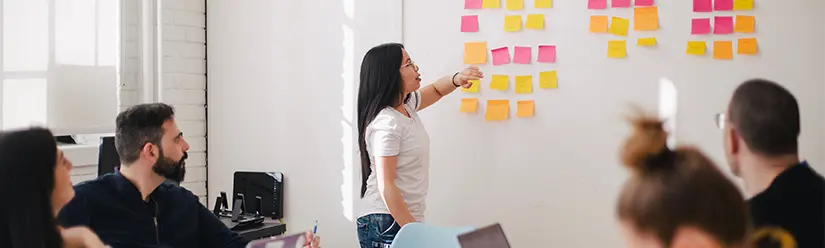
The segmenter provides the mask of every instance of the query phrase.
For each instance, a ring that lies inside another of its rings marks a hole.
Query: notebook
[[[459,235],[458,238],[460,244],[462,248],[509,248],[511,247],[506,237],[500,224],[496,223],[470,232]]]
[[[306,237],[305,233],[295,233],[297,234],[286,235],[268,238],[265,238],[253,241],[247,244],[246,248],[302,248],[306,242]]]

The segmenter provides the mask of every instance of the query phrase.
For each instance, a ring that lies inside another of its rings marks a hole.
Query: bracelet
[[[461,85],[456,84],[455,81],[455,77],[461,72],[456,72],[453,76],[451,80],[452,84],[456,87],[458,87]]]

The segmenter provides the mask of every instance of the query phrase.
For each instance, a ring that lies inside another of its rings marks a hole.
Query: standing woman
[[[429,154],[429,137],[417,112],[428,107],[459,87],[471,87],[469,80],[477,80],[484,77],[477,67],[470,67],[460,72],[442,77],[433,83],[421,88],[418,68],[401,44],[387,43],[374,47],[367,52],[362,62],[358,100],[358,116],[359,148],[362,167],[361,204],[362,208],[357,223],[359,240],[362,248],[373,247],[388,247],[401,227],[411,222],[424,222],[425,200],[428,189]]]

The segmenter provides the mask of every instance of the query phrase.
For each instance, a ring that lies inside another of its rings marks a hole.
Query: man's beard
[[[185,174],[185,160],[189,156],[185,151],[180,161],[175,161],[167,157],[163,153],[162,148],[159,152],[160,157],[156,163],[152,167],[153,171],[159,175],[169,180],[179,183],[183,181]]]

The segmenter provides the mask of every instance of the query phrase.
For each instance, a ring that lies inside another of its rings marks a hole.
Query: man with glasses
[[[798,137],[800,133],[800,116],[797,101],[791,93],[776,83],[762,79],[755,79],[744,82],[736,89],[729,104],[727,113],[716,115],[717,124],[724,130],[724,140],[726,156],[733,174],[744,180],[751,215],[756,229],[777,228],[790,232],[800,248],[811,247],[825,247],[825,179],[810,167],[806,161],[801,161],[798,154]]]

